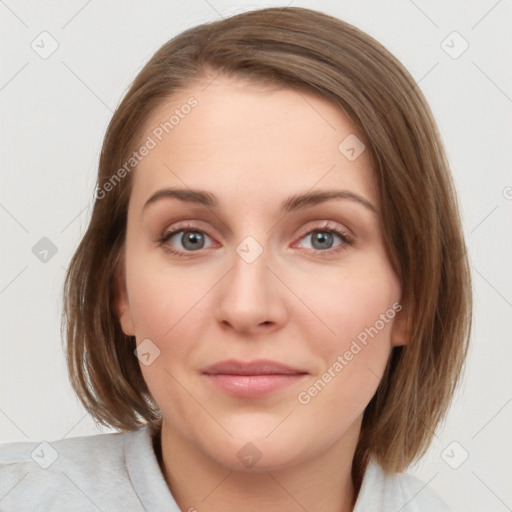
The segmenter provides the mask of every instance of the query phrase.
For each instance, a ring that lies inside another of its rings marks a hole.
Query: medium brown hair
[[[446,412],[462,370],[468,344],[472,315],[471,281],[455,191],[439,133],[426,100],[410,74],[380,43],[350,24],[320,12],[303,8],[268,8],[248,12],[188,29],[162,46],[140,72],[114,114],[106,132],[99,162],[98,187],[102,187],[127,160],[142,136],[141,129],[158,106],[201,79],[213,79],[219,74],[317,95],[337,106],[361,132],[372,162],[380,196],[383,236],[389,260],[401,283],[403,313],[407,315],[410,337],[407,345],[394,348],[379,387],[365,411],[356,457],[360,462],[373,455],[387,471],[401,471],[425,452],[436,427]],[[115,310],[115,276],[126,233],[128,204],[133,181],[129,174],[101,198],[96,196],[90,224],[70,263],[64,285],[63,328],[71,383],[82,403],[97,422],[125,431],[161,423],[162,415],[148,390],[135,355],[135,337],[124,335]]]

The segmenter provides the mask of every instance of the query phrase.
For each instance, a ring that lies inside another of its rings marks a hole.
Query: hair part
[[[406,69],[380,43],[352,25],[318,11],[302,8],[265,8],[188,29],[162,46],[140,72],[115,112],[106,132],[99,162],[98,187],[102,187],[127,160],[144,133],[143,129],[153,112],[168,99],[201,80],[213,80],[219,73],[258,85],[271,85],[317,95],[337,106],[361,133],[372,161],[379,192],[383,238],[388,256],[402,286],[402,302],[410,330],[409,344],[394,348],[376,393],[365,410],[355,464],[374,456],[386,471],[401,471],[426,452],[436,426],[444,417],[461,374],[469,340],[472,312],[471,280],[454,185],[437,127],[425,98]],[[135,337],[124,335],[115,311],[116,286],[123,271],[122,259],[132,178],[129,174],[103,198],[96,198],[89,226],[70,262],[63,289],[64,303],[62,322],[71,384],[86,409],[98,423],[127,431],[146,425],[157,427],[163,418],[146,385],[135,354]]]

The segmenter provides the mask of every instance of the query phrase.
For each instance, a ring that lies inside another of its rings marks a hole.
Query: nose
[[[249,334],[267,333],[282,326],[285,322],[287,313],[285,305],[286,288],[276,275],[276,271],[268,266],[269,262],[265,250],[253,261],[245,259],[236,252],[233,259],[233,266],[219,285],[218,305],[216,309],[216,319],[226,328],[230,327],[237,331]]]

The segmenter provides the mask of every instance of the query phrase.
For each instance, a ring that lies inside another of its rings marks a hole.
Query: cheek
[[[384,261],[376,259],[358,268],[351,268],[351,272],[343,275],[338,279],[316,276],[314,288],[305,282],[304,287],[310,286],[311,292],[307,295],[312,309],[316,312],[321,322],[311,323],[309,332],[304,338],[309,344],[308,350],[318,357],[318,366],[309,388],[305,388],[302,403],[314,402],[325,411],[338,411],[341,403],[347,416],[360,415],[377,389],[391,352],[391,333],[394,320],[399,310],[400,288],[396,276]],[[331,419],[336,422],[336,412]]]
[[[325,435],[339,436],[357,418],[361,416],[378,387],[391,353],[391,331],[396,312],[397,300],[396,289],[388,286],[377,286],[374,279],[361,279],[359,275],[357,279],[344,281],[344,286],[331,286],[329,300],[317,301],[317,306],[322,318],[334,334],[324,329],[325,333],[320,339],[312,337],[312,330],[304,338],[309,344],[308,350],[317,357],[318,364],[312,377],[304,386],[296,398],[305,414],[322,417],[326,430]]]
[[[200,344],[204,334],[204,316],[208,307],[208,292],[212,285],[212,276],[196,269],[191,273],[186,269],[160,265],[154,259],[150,264],[146,258],[146,264],[138,264],[145,259],[139,257],[131,263],[127,260],[127,269],[129,277],[127,284],[130,297],[130,304],[137,343],[149,339],[156,348],[152,349],[159,355],[147,366],[141,359],[140,365],[143,377],[152,395],[168,417],[187,417],[187,412],[190,407],[190,398],[184,390],[191,387],[187,380],[189,374],[193,372],[193,360],[189,355],[200,349]]]
[[[385,262],[374,261],[363,265],[345,270],[337,271],[312,276],[304,276],[303,281],[298,288],[303,297],[307,298],[307,305],[317,319],[314,325],[321,336],[327,342],[324,346],[334,349],[343,348],[347,343],[361,335],[360,338],[363,342],[368,329],[377,328],[380,338],[389,338],[392,322],[396,314],[393,304],[398,303],[400,296],[400,288],[397,278]]]
[[[172,336],[190,323],[190,315],[200,308],[202,299],[212,287],[215,281],[207,270],[180,268],[173,268],[168,264],[162,264],[161,259],[152,259],[135,255],[132,259],[127,261],[127,285],[132,316],[137,338],[146,337],[162,340]]]

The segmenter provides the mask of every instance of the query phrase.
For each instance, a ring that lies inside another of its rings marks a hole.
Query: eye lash
[[[347,233],[340,230],[334,229],[329,229],[325,231],[327,232],[334,233],[338,235],[344,243],[348,244],[352,244],[353,243],[353,239]],[[323,232],[323,230],[312,230],[314,231],[318,231]]]
[[[158,240],[160,243],[164,243],[170,238],[176,234],[182,231],[188,231],[205,232],[193,225],[185,223],[179,223],[170,231],[165,230],[159,238]]]
[[[183,231],[183,229],[178,230],[165,232],[159,237],[159,243],[162,244],[168,241],[172,236],[181,231]]]

